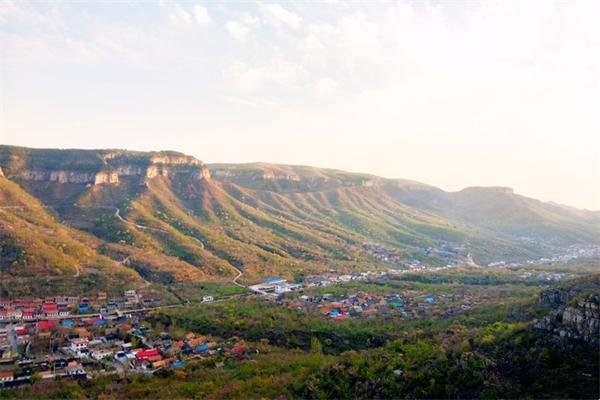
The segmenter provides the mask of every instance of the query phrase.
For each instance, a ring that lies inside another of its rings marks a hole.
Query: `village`
[[[327,293],[314,295],[304,293],[312,288],[326,288],[332,285],[350,282],[385,282],[392,276],[396,275],[394,270],[386,272],[374,272],[370,271],[357,274],[346,274],[340,275],[332,272],[306,277],[303,284],[297,283],[291,283],[284,279],[275,277],[266,279],[263,283],[251,286],[249,289],[275,303],[296,310],[319,314],[337,321],[349,318],[383,315],[401,317],[418,317],[426,314],[439,317],[448,317],[462,310],[470,309],[482,299],[475,300],[469,294],[453,295],[424,293],[414,290],[404,290],[400,293],[375,294],[362,291],[350,292],[344,295]],[[442,269],[447,267],[437,267]]]
[[[88,379],[98,375],[136,373],[151,375],[165,368],[180,368],[191,360],[220,356],[243,357],[256,351],[247,348],[243,341],[226,341],[220,343],[211,338],[190,332],[182,338],[175,339],[165,332],[156,332],[147,326],[145,319],[150,316],[142,312],[107,320],[100,324],[84,320],[63,320],[59,322],[52,320],[12,325],[0,328],[0,342],[2,357],[0,361],[0,387],[7,387],[30,383],[35,380],[76,379]],[[11,349],[14,343],[17,348],[16,352]]]
[[[165,369],[178,369],[195,359],[251,356],[253,350],[237,339],[225,340],[189,332],[184,337],[171,337],[168,333],[152,329],[153,312],[162,308],[183,307],[191,304],[187,298],[177,303],[168,303],[154,292],[130,289],[115,297],[101,291],[85,296],[58,296],[41,299],[0,299],[0,387],[16,386],[42,379],[89,379],[99,375],[136,373],[150,375]],[[258,284],[245,287],[247,291],[239,295],[218,297],[207,294],[196,300],[201,303],[210,303],[233,297],[245,298],[260,297],[276,305],[311,314],[333,321],[374,316],[414,319],[425,317],[447,318],[494,299],[485,292],[475,296],[465,291],[458,293],[433,293],[420,290],[401,289],[370,292],[369,284],[383,285],[408,273],[436,272],[456,267],[452,265],[437,267],[426,266],[415,261],[405,269],[389,269],[385,271],[366,271],[351,273],[339,273],[333,270],[318,274],[305,276],[300,280],[292,282],[280,277],[271,277]],[[521,280],[557,281],[570,277],[570,274],[538,271],[521,271],[518,276]],[[332,285],[345,285],[345,290],[334,290]]]
[[[189,332],[182,338],[173,338],[168,333],[154,331],[148,322],[154,309],[179,305],[161,305],[159,300],[143,298],[143,294],[129,289],[120,300],[108,300],[104,291],[89,297],[52,297],[41,300],[0,300],[0,310],[2,317],[0,321],[0,387],[10,387],[30,383],[36,380],[73,379],[88,379],[98,375],[131,373],[152,374],[166,368],[180,368],[190,360],[222,355],[242,357],[249,351],[243,342],[218,342],[213,338]],[[205,296],[203,301],[209,302],[213,300],[211,296]]]

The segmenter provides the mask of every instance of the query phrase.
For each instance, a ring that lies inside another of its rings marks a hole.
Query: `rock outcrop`
[[[600,343],[600,293],[582,294],[578,294],[577,288],[560,288],[545,291],[540,294],[539,303],[543,306],[547,306],[555,308],[549,315],[539,320],[534,321],[533,328],[536,330],[553,334],[555,338],[560,341],[582,341],[597,348]]]
[[[186,178],[193,179],[210,179],[210,172],[199,159],[179,153],[171,152],[153,152],[147,153],[122,151],[118,150],[114,151],[34,150],[24,155],[16,151],[11,153],[7,146],[5,154],[0,154],[0,162],[7,172],[6,176],[10,179],[39,182],[46,182],[66,184],[101,185],[118,185],[123,177],[137,177],[142,181],[158,177],[172,177],[177,175],[186,174]],[[56,165],[65,166],[56,170]],[[86,157],[81,157],[82,153],[86,153]]]

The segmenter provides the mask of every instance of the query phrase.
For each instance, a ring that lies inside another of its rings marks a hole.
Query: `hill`
[[[257,164],[228,165],[224,164],[206,165],[194,158],[177,152],[138,152],[122,150],[76,150],[32,149],[0,145],[1,188],[0,211],[5,217],[0,225],[1,247],[0,266],[2,270],[4,291],[14,280],[42,275],[63,282],[84,279],[114,281],[120,273],[140,282],[230,281],[241,270],[248,282],[272,275],[292,277],[313,271],[403,268],[410,263],[421,262],[433,265],[464,263],[471,257],[478,263],[501,260],[524,260],[557,253],[571,245],[598,244],[598,214],[561,207],[520,196],[503,189],[479,188],[450,193],[417,182],[386,179],[371,175],[310,167]],[[62,242],[67,244],[67,250],[60,250]]]

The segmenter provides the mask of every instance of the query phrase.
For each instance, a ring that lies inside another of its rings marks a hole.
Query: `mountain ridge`
[[[501,260],[525,260],[548,255],[574,244],[598,244],[598,217],[593,213],[559,207],[518,195],[505,188],[473,188],[451,193],[416,181],[386,179],[372,175],[304,166],[275,165],[264,163],[242,164],[205,164],[196,158],[177,152],[134,152],[126,150],[76,150],[32,149],[0,145],[0,166],[5,176],[0,178],[0,212],[9,214],[11,197],[19,196],[44,207],[46,215],[30,213],[27,228],[32,235],[52,217],[57,228],[73,235],[86,235],[97,244],[92,249],[91,259],[113,265],[115,270],[125,269],[143,279],[163,284],[180,281],[229,281],[242,269],[248,283],[273,274],[287,277],[329,269],[348,270],[402,268],[416,262],[437,265],[462,263],[472,256],[479,263]],[[11,266],[15,263],[33,271],[38,267],[32,260],[44,258],[22,236],[14,235],[4,225],[0,233],[9,239],[0,248],[0,267],[9,277],[18,278],[24,272]],[[74,260],[43,269],[64,276],[72,275]],[[6,250],[13,245],[35,256],[31,259]],[[90,266],[81,270],[84,277],[98,268]],[[115,216],[115,210],[120,210],[121,220]]]

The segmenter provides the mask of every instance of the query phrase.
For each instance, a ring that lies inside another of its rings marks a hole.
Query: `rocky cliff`
[[[167,177],[179,174],[185,174],[194,179],[210,179],[210,172],[199,159],[179,153],[173,152],[137,152],[117,150],[65,150],[43,149],[27,149],[9,146],[0,146],[0,167],[5,173],[7,178],[19,181],[47,182],[65,184],[102,185],[118,185],[123,177],[136,177],[142,180],[155,178],[159,176]]]
[[[591,293],[587,290],[582,290],[577,286],[572,287],[553,289],[542,292],[539,299],[539,304],[546,307],[553,307],[554,309],[549,315],[535,321],[533,326],[535,330],[551,333],[559,341],[582,341],[597,348],[600,343],[600,293],[596,290]]]

